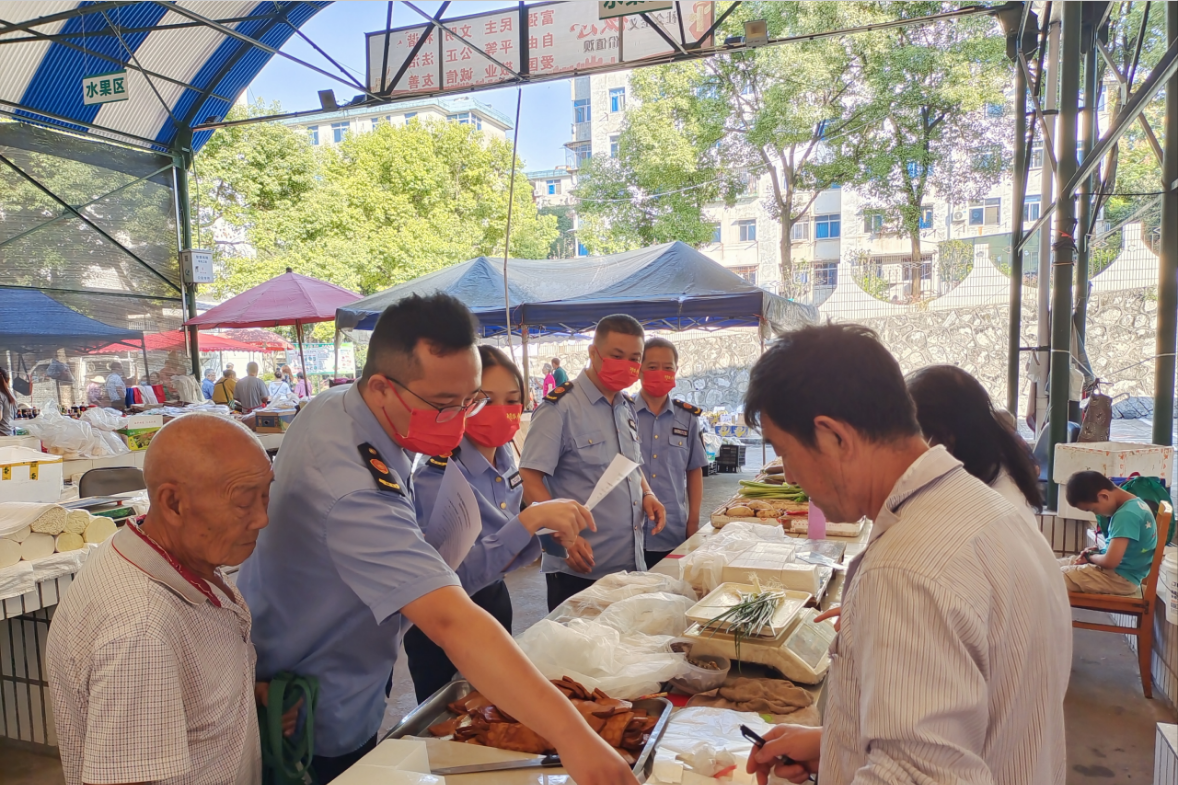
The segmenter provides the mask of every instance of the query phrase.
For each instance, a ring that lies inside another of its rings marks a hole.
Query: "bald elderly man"
[[[241,564],[253,551],[260,530],[267,525],[267,507],[272,473],[269,459],[254,435],[234,420],[194,413],[169,422],[154,438],[145,456],[144,474],[152,506],[140,525],[128,523],[90,557],[55,612],[48,638],[47,666],[66,785],[89,783],[260,783],[261,762],[255,703],[255,654],[250,640],[251,616],[241,595],[221,574],[221,566]]]

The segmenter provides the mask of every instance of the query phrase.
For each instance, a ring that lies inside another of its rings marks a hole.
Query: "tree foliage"
[[[222,129],[196,159],[202,228],[210,231],[217,220],[241,232],[252,254],[235,253],[230,243],[217,246],[221,292],[234,294],[290,268],[368,294],[479,255],[502,256],[508,206],[512,157],[510,142],[487,138],[470,125],[414,121],[405,126],[379,125],[371,133],[348,135],[340,145],[316,150],[302,132],[273,122]],[[512,220],[511,255],[523,258],[544,258],[557,234],[555,216],[539,216],[531,200],[531,188],[519,165],[517,169]],[[245,111],[252,115],[273,113],[278,107],[256,103]]]

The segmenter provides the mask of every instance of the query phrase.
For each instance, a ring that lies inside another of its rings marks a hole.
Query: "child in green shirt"
[[[1066,499],[1073,507],[1109,518],[1105,548],[1088,547],[1075,559],[1070,558],[1059,560],[1068,591],[1123,595],[1136,594],[1151,568],[1157,542],[1157,531],[1154,516],[1147,504],[1136,496],[1118,487],[1098,471],[1084,471],[1071,475],[1066,486]]]

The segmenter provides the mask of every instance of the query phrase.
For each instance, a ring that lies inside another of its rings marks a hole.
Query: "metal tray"
[[[447,684],[404,717],[380,740],[414,737],[432,738],[428,730],[431,725],[457,716],[446,707],[451,703],[470,694],[475,688],[466,680],[457,680]],[[634,708],[643,709],[650,715],[658,718],[647,743],[639,754],[633,770],[640,783],[648,778],[653,768],[655,749],[665,731],[671,716],[672,705],[666,698],[648,698],[631,702]]]

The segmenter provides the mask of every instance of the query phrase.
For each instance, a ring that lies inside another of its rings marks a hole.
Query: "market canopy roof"
[[[256,0],[182,0],[178,2],[73,2],[30,0],[0,4],[0,51],[5,66],[0,70],[0,110],[42,123],[166,150],[180,142],[177,121],[185,128],[226,115],[236,99],[273,56],[265,47],[277,49],[328,2],[260,2]],[[86,104],[83,78],[125,70],[125,100]],[[191,148],[197,151],[212,133],[196,133]]]
[[[227,336],[248,346],[250,351],[258,351],[267,352],[293,349],[294,345],[280,334],[270,331],[257,328],[248,328],[244,329],[229,329],[224,331],[223,335]],[[200,343],[203,348],[205,341],[203,334]]]
[[[142,337],[145,348],[150,351],[181,351],[187,349],[187,334],[181,330],[147,334]],[[260,350],[258,346],[210,333],[202,336],[200,340],[200,351],[237,351],[256,352]],[[94,350],[92,354],[106,354],[124,351],[126,347],[119,344],[113,344]]]
[[[360,299],[360,295],[331,283],[294,273],[287,267],[287,272],[252,288],[189,320],[184,324],[206,328],[227,327],[244,328],[316,323],[335,319],[337,309],[351,304]]]
[[[39,291],[22,289],[0,288],[0,349],[15,352],[64,349],[83,353],[94,347],[116,342],[120,344],[118,351],[141,348],[142,332],[110,326],[67,307]]]
[[[817,322],[817,310],[758,288],[695,249],[679,241],[613,255],[562,260],[509,260],[508,283],[513,331],[524,325],[541,333],[575,333],[589,331],[601,317],[615,313],[629,313],[650,328],[676,330],[694,328],[712,329],[767,324],[776,334]],[[373,295],[341,308],[336,316],[337,326],[344,329],[372,329],[380,313],[389,305],[409,295],[445,291],[466,303],[480,320],[484,338],[505,332],[503,261],[479,257]]]

